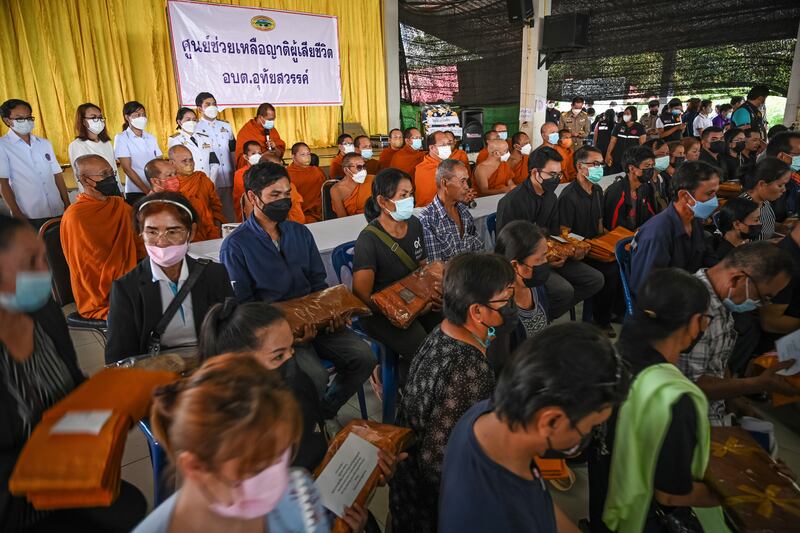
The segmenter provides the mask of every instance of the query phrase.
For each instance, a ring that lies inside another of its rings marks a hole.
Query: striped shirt
[[[775,232],[776,222],[776,218],[775,213],[770,201],[765,200],[761,203],[760,210],[760,222],[762,225],[761,234],[757,240],[768,240],[772,238]],[[747,192],[743,192],[740,196],[749,200],[754,201],[752,197]]]

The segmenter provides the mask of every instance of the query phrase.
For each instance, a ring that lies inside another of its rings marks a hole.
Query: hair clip
[[[658,317],[657,316],[656,312],[653,311],[648,309],[645,309],[644,311],[643,309],[643,313],[650,318],[654,319]]]

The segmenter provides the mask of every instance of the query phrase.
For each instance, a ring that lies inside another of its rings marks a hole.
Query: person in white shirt
[[[50,141],[31,134],[35,124],[31,105],[23,100],[11,99],[0,105],[0,115],[4,124],[10,128],[7,134],[0,138],[0,191],[13,216],[30,221],[37,229],[49,219],[60,216],[70,204],[69,197],[61,169]]]
[[[693,124],[694,133],[696,137],[702,137],[702,132],[705,128],[713,126],[713,120],[711,116],[712,106],[712,100],[702,100],[701,102],[699,114],[695,118]]]
[[[213,151],[216,155],[219,162],[219,167],[215,184],[222,206],[223,213],[228,220],[234,220],[234,211],[232,195],[233,177],[235,170],[232,153],[235,149],[236,142],[232,126],[226,121],[217,118],[219,111],[215,98],[211,93],[202,92],[197,95],[195,102],[200,116],[194,131],[199,134],[204,134],[209,137]]]
[[[113,169],[117,169],[116,156],[106,128],[106,121],[99,106],[92,103],[84,103],[77,107],[75,118],[75,127],[76,137],[70,144],[68,149],[70,164],[75,174],[75,161],[79,156],[92,154],[98,155],[105,159]],[[80,181],[76,178],[76,183],[80,192],[83,192],[83,187]],[[117,180],[121,190],[123,189],[118,173]]]
[[[162,157],[162,152],[155,137],[145,131],[147,123],[147,115],[144,106],[136,101],[131,101],[124,104],[123,109],[124,123],[122,127],[123,131],[115,136],[114,142],[115,154],[126,176],[125,189],[126,202],[132,205],[142,197],[150,192],[150,186],[143,171],[145,166],[151,159]]]
[[[177,111],[176,120],[178,132],[170,137],[168,141],[168,148],[178,145],[183,145],[191,152],[194,162],[195,170],[204,172],[216,186],[220,164],[216,154],[213,150],[211,137],[197,131],[197,114],[188,107],[182,107]]]

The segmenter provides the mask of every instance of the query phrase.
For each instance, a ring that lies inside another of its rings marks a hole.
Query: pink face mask
[[[183,244],[164,247],[160,247],[153,245],[145,245],[146,250],[151,259],[160,266],[165,267],[171,267],[183,260],[187,253],[189,244],[188,242]]]
[[[244,480],[234,489],[233,502],[229,505],[214,503],[210,505],[210,509],[220,516],[244,519],[252,519],[266,515],[275,508],[286,490],[289,481],[288,470],[290,458],[290,448],[288,448],[278,461],[254,476]]]

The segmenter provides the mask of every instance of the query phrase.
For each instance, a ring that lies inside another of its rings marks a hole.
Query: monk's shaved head
[[[174,163],[180,175],[188,176],[194,172],[194,163],[191,151],[183,145],[175,145],[169,149],[168,153],[170,161]]]
[[[499,139],[489,140],[488,149],[489,153],[497,152],[501,155],[505,154],[508,150],[508,145],[506,141]]]
[[[91,175],[97,176],[103,171],[107,169],[113,170],[107,160],[101,156],[96,154],[89,154],[81,156],[76,159],[73,166],[76,176]]]
[[[256,115],[261,117],[265,117],[268,119],[275,119],[276,111],[273,105],[269,103],[261,103],[257,109]]]
[[[168,156],[171,161],[178,157],[184,157],[188,154],[191,157],[191,151],[183,145],[175,145],[170,147],[168,151]]]
[[[174,175],[176,171],[175,166],[172,161],[158,158],[150,161],[145,165],[144,172],[147,179],[151,181],[154,179],[163,179],[170,175]]]
[[[292,144],[291,151],[292,155],[296,155],[298,151],[302,148],[308,149],[309,148],[307,144],[302,142],[298,142],[293,145]]]
[[[487,143],[487,145],[489,141],[499,139],[499,134],[498,132],[494,130],[489,130],[491,131],[486,132],[484,136],[484,138]]]
[[[551,122],[547,122],[542,125],[540,131],[545,140],[549,134],[558,132],[558,126]]]
[[[261,155],[260,163],[274,163],[278,164],[283,165],[283,160],[276,155],[270,152],[268,152]]]

